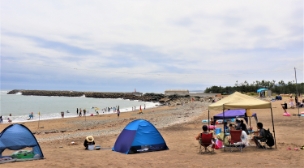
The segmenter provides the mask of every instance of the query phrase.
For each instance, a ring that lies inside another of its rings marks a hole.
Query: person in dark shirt
[[[89,145],[95,145],[94,139],[93,136],[87,136],[85,140],[84,141],[84,146],[87,151]]]
[[[287,111],[286,112],[287,108],[287,103],[285,101],[284,104],[281,104],[283,109],[284,109],[285,114]]]
[[[261,142],[265,142],[266,140],[266,135],[265,131],[263,127],[263,125],[260,121],[259,123],[258,121],[257,126],[258,131],[254,132],[258,134],[254,136],[253,139],[257,147],[262,148],[261,144],[259,143]]]

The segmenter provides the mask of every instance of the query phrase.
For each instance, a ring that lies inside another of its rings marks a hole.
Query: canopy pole
[[[209,108],[208,111],[208,129],[210,133],[210,129],[209,118]]]
[[[273,116],[272,103],[271,105],[271,115],[272,121],[273,131],[274,135],[275,147],[277,150],[276,139],[275,132],[274,123]]]
[[[223,140],[224,146],[225,144],[225,139],[226,135],[225,130],[225,123],[224,125],[225,119],[225,113],[224,115],[225,108],[223,103],[223,123],[222,121],[223,125],[223,134],[224,132]],[[224,147],[224,152],[226,148],[227,147]]]

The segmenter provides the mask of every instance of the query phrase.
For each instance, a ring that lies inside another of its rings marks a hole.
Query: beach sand
[[[207,111],[208,103],[200,102],[189,103],[182,106],[173,106],[175,107],[162,106],[152,109],[143,110],[144,114],[137,114],[138,111],[125,113],[121,113],[119,119],[116,114],[47,120],[40,121],[38,129],[38,122],[30,122],[22,123],[26,126],[34,133],[41,146],[45,159],[33,161],[19,162],[0,164],[0,167],[82,167],[90,168],[97,167],[224,167],[302,167],[304,164],[303,158],[304,150],[299,149],[304,143],[304,117],[299,118],[295,116],[285,117],[280,104],[288,99],[283,97],[283,100],[272,102],[273,114],[277,144],[277,149],[258,149],[254,146],[249,146],[244,148],[243,152],[229,152],[222,149],[215,150],[215,154],[198,154],[199,149],[199,145],[195,138],[196,135],[201,132],[202,120],[207,118]],[[135,154],[122,154],[111,150],[118,136],[124,127],[135,119],[146,119],[156,126],[166,142],[170,150]],[[256,112],[259,120],[264,124],[264,128],[272,130],[271,117],[271,113],[270,109],[250,110]],[[103,150],[94,150],[92,151],[84,150],[83,141],[87,135],[93,135],[95,139],[96,145],[100,145]],[[289,114],[297,114],[299,109],[288,109]],[[5,150],[3,155],[10,155],[15,151]],[[0,124],[1,131],[10,124]],[[222,111],[210,111],[211,116],[219,113]],[[256,130],[256,122],[252,119],[252,127]],[[77,145],[70,145],[74,141]],[[304,111],[304,107],[300,111]],[[291,150],[287,150],[290,146]],[[296,148],[300,150],[293,150]]]

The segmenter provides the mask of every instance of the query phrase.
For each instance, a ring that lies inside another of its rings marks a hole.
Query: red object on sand
[[[289,116],[291,115],[287,112],[282,114],[284,115],[282,116]]]

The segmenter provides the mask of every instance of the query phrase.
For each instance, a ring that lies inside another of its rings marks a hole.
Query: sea
[[[119,107],[120,113],[132,111],[132,108],[138,111],[140,107],[143,109],[153,108],[157,107],[159,103],[139,101],[137,100],[120,99],[98,98],[88,98],[84,95],[80,97],[69,97],[47,96],[25,96],[20,93],[12,94],[8,94],[7,95],[8,91],[1,91],[0,98],[0,115],[3,119],[3,123],[8,123],[8,118],[13,121],[11,123],[28,122],[41,120],[45,120],[61,118],[61,112],[64,112],[64,118],[78,117],[77,112],[77,108],[86,109],[86,116],[97,115],[96,111],[98,111],[99,115],[110,114],[116,113],[115,108]],[[34,118],[29,120],[29,115],[33,112]],[[110,110],[104,110],[110,108]]]

